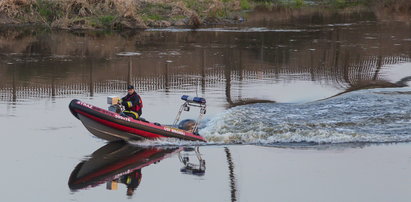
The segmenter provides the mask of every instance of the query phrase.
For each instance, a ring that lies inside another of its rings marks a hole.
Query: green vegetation
[[[247,0],[240,0],[240,6],[242,10],[247,10],[251,8],[250,2]]]
[[[169,16],[172,10],[172,8],[170,5],[157,3],[146,3],[142,5],[142,8],[140,12],[141,18],[142,18],[144,22],[151,21],[153,21],[166,20]]]
[[[329,4],[333,7],[336,8],[342,9],[344,8],[353,7],[357,6],[369,4],[367,0],[355,0],[357,1],[351,0],[330,0]]]
[[[130,29],[143,28],[150,26],[193,25],[199,26],[202,23],[214,23],[234,21],[244,16],[248,10],[252,10],[257,7],[274,8],[279,9],[283,8],[288,9],[336,9],[338,10],[363,8],[379,12],[375,15],[382,17],[394,13],[401,13],[400,19],[411,20],[408,18],[411,8],[411,0],[405,0],[297,0],[175,0],[169,1],[147,0],[143,1],[129,0],[12,0],[0,0],[0,24],[5,17],[15,23],[23,23],[42,24],[48,27],[64,29]]]
[[[295,7],[299,8],[303,7],[305,3],[304,0],[294,0],[294,3]]]
[[[112,26],[115,19],[115,16],[109,15],[105,16],[101,16],[98,18],[100,23],[101,23],[102,27],[108,27]]]
[[[56,4],[55,4],[52,2],[44,0],[37,0],[36,2],[37,7],[36,8],[39,14],[49,23],[53,22],[56,19],[60,17],[61,17],[62,14],[59,9],[56,9]]]
[[[203,9],[203,6],[202,6],[200,1],[196,0],[183,0],[184,3],[187,8],[192,9]]]
[[[186,16],[182,15],[175,15],[177,16],[172,16],[171,19],[175,21],[182,20],[186,18]]]

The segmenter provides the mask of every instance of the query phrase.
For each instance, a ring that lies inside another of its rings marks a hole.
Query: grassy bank
[[[140,1],[136,0],[2,0],[0,3],[0,18],[3,24],[40,24],[55,28],[70,29],[92,29],[96,28],[113,29],[156,27],[165,27],[173,25],[185,25],[198,26],[203,23],[224,19],[235,18],[236,13],[242,10],[251,8],[247,0],[144,0]]]
[[[390,14],[399,14],[402,19],[408,20],[411,12],[411,1],[407,0],[296,0],[0,0],[0,24],[37,24],[47,26],[51,28],[68,29],[131,29],[153,27],[184,26],[183,25],[196,27],[204,24],[227,23],[234,23],[242,21],[246,11],[255,9],[257,7],[280,7],[290,9],[302,9],[316,7],[327,9],[353,9],[361,7],[371,9],[379,12],[375,15],[384,18],[390,18]]]

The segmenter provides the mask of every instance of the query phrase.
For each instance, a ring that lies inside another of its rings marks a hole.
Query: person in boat
[[[126,185],[127,187],[127,196],[131,196],[133,195],[135,190],[139,185],[141,181],[142,176],[141,171],[141,169],[137,169],[139,170],[136,170],[131,173],[120,177],[120,182]]]
[[[110,190],[117,190],[117,183],[121,183],[126,185],[127,189],[126,195],[131,197],[134,193],[134,192],[138,187],[140,184],[142,177],[141,169],[138,169],[128,174],[121,176],[118,178],[111,181],[107,182],[107,189]]]
[[[128,90],[128,94],[119,101],[119,104],[123,105],[125,108],[124,114],[131,117],[135,119],[137,119],[141,116],[142,112],[143,105],[141,97],[137,94],[134,88],[134,86],[130,85],[129,85],[127,89]]]

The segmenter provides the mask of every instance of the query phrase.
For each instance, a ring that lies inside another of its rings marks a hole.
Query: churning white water
[[[235,107],[220,114],[208,122],[206,127],[199,132],[210,141],[229,143],[258,144],[301,143],[355,143],[359,142],[366,143],[378,143],[411,141],[411,88],[382,89],[364,90],[349,93],[329,99],[301,104],[288,104],[280,103],[258,104]]]

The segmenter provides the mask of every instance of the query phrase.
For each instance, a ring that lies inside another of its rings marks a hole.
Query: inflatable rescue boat
[[[180,108],[174,123],[172,126],[164,125],[150,122],[142,118],[136,119],[127,116],[123,113],[124,107],[118,105],[116,99],[113,97],[108,97],[108,104],[111,104],[109,111],[75,99],[70,102],[69,107],[72,114],[83,123],[84,126],[94,135],[108,141],[113,141],[124,140],[126,141],[148,139],[169,138],[175,138],[183,140],[207,142],[204,138],[197,133],[198,128],[198,124],[206,112],[206,99],[199,97],[192,97],[184,95],[180,98],[185,101]],[[200,114],[197,121],[190,121],[184,120],[178,124],[177,124],[183,111],[189,111],[191,106],[200,108]]]

